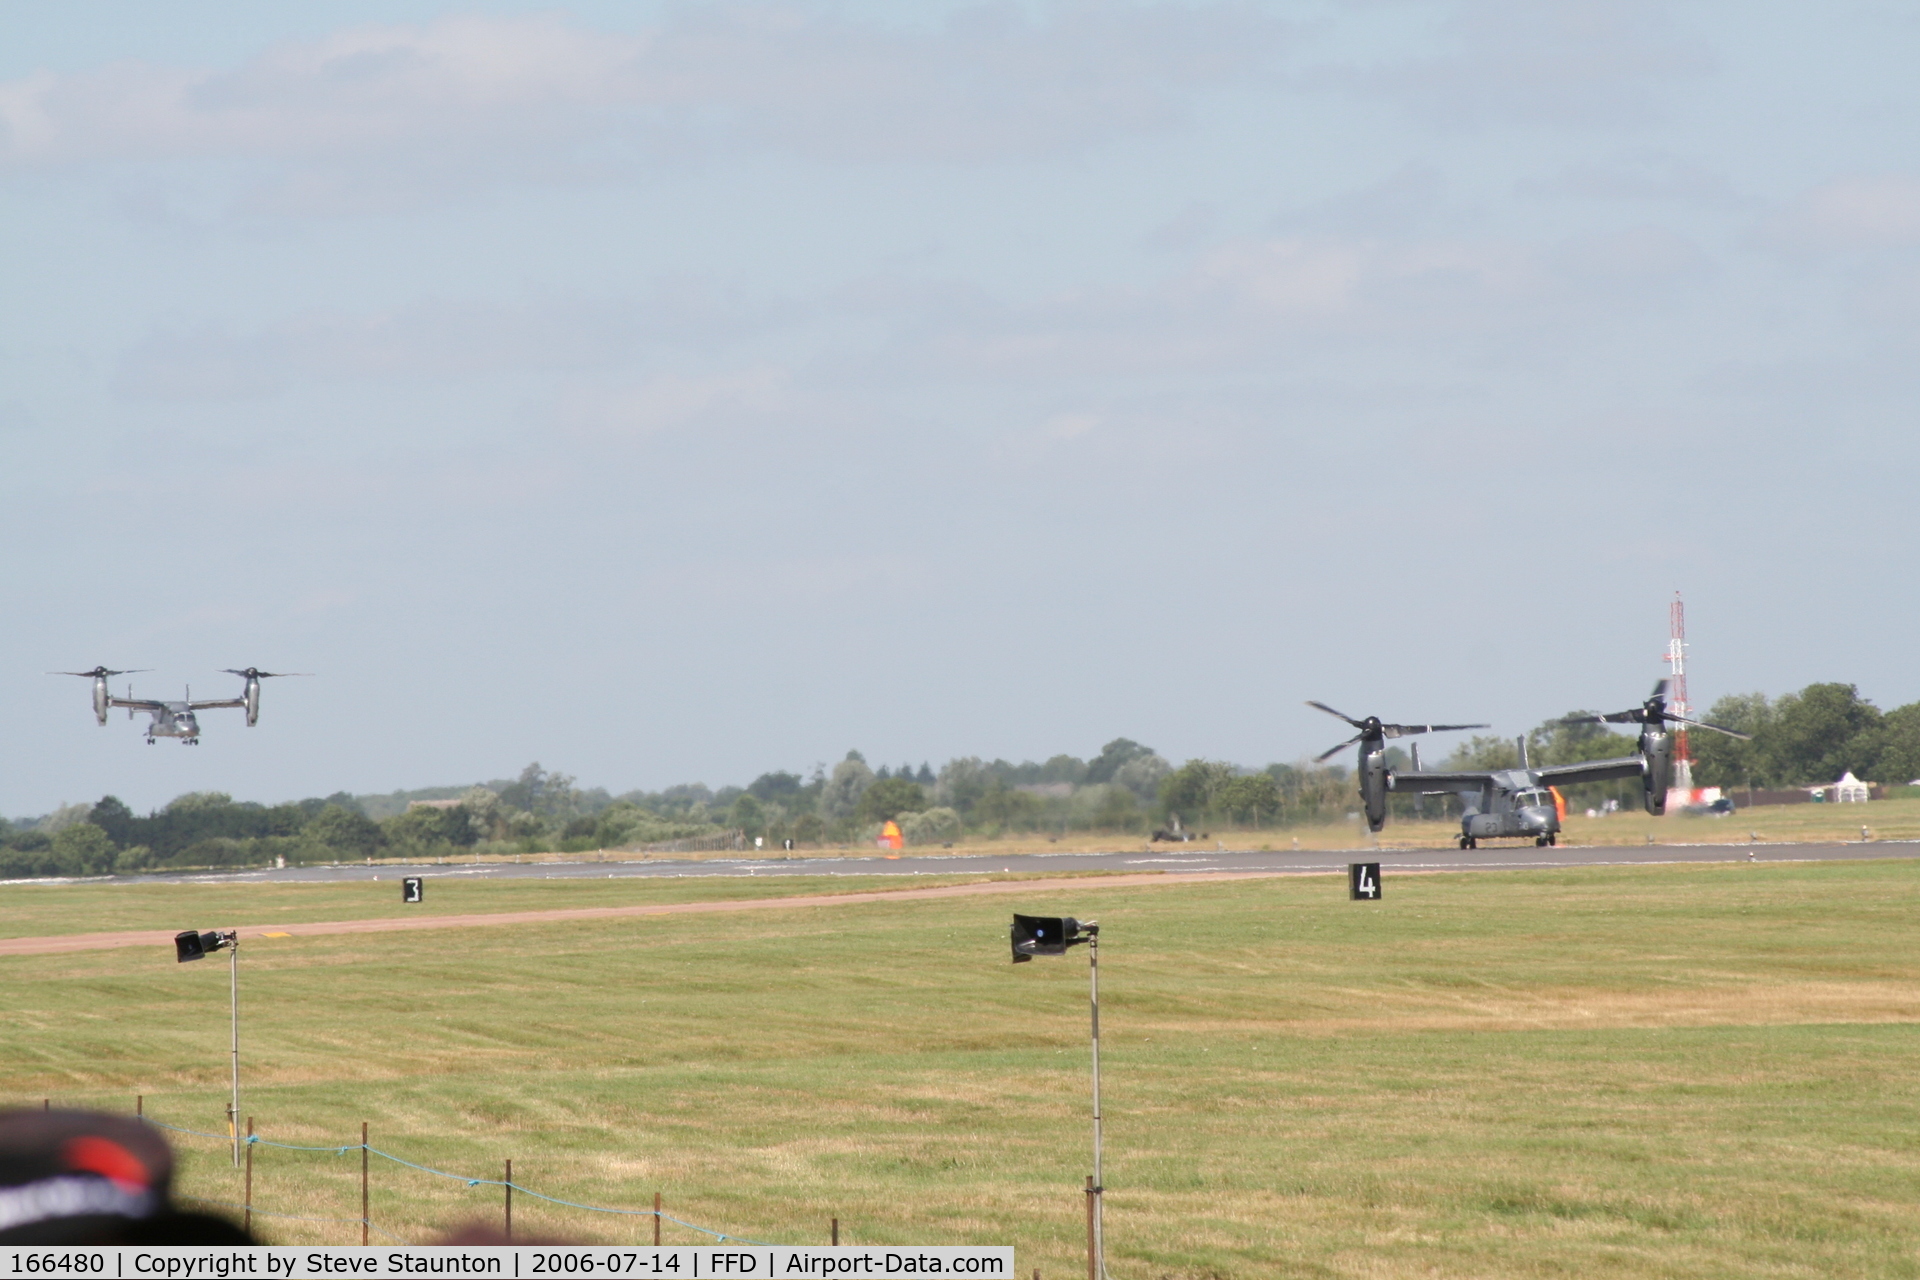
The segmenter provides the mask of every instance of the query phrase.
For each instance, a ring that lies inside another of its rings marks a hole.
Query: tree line
[[[1259,770],[1198,758],[1176,767],[1145,744],[1117,737],[1088,760],[1063,754],[1038,763],[956,757],[936,771],[927,763],[872,767],[858,750],[811,775],[769,771],[743,787],[688,784],[615,796],[533,763],[509,780],[380,795],[333,795],[268,806],[213,792],[189,793],[144,816],[112,796],[0,829],[0,878],[124,873],[192,867],[248,866],[461,854],[626,848],[734,833],[746,841],[847,844],[870,840],[886,821],[898,822],[908,843],[922,847],[1018,832],[1143,834],[1159,825],[1280,827],[1344,817],[1357,807],[1345,764],[1271,764]],[[1850,685],[1827,682],[1770,700],[1760,693],[1722,697],[1702,718],[1753,735],[1749,743],[1698,730],[1691,735],[1697,785],[1760,788],[1828,784],[1849,769],[1862,779],[1898,784],[1920,777],[1920,702],[1883,713]],[[1536,764],[1562,764],[1632,754],[1636,738],[1599,724],[1568,724],[1576,709],[1527,733],[1529,759]],[[1515,739],[1481,735],[1456,746],[1441,768],[1508,769],[1520,761]],[[1638,782],[1630,779],[1569,790],[1569,803],[1589,808],[1612,798],[1628,808],[1638,803]],[[1388,749],[1388,766],[1405,771],[1411,760],[1397,743]],[[1431,817],[1448,811],[1448,801],[1430,796],[1420,806]],[[1404,818],[1421,802],[1396,794],[1392,809]]]

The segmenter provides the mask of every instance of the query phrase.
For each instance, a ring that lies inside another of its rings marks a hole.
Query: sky
[[[808,4],[87,3],[0,7],[0,679],[11,714],[0,813],[25,816],[112,792],[142,810],[194,789],[259,800],[473,782],[538,762],[613,791],[807,770],[857,747],[874,763],[1092,755],[1111,737],[1253,766],[1315,754],[1347,733],[1303,700],[1400,721],[1489,721],[1509,735],[1571,709],[1632,706],[1664,671],[1669,601],[1685,595],[1692,701],[1841,679],[1887,708],[1915,700],[1920,465],[1920,10],[1897,3],[1664,3],[1660,0],[1352,0],[1348,3]],[[83,682],[43,672],[124,667],[138,696],[231,697],[234,666],[315,674],[267,683],[259,726],[209,711],[200,746],[144,745],[141,721],[94,725]]]

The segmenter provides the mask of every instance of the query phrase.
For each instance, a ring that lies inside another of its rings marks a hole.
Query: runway
[[[1000,874],[1016,871],[1054,875],[1079,872],[1270,873],[1320,874],[1343,871],[1352,862],[1380,862],[1387,871],[1474,871],[1723,862],[1824,861],[1920,857],[1920,841],[1875,841],[1821,844],[1674,844],[1647,846],[1534,847],[1316,850],[1183,850],[1176,848],[1103,852],[986,855],[852,854],[843,857],[755,858],[688,860],[386,864],[375,866],[345,864],[237,871],[146,875],[121,879],[146,883],[318,883],[387,880],[413,875],[437,879],[598,879],[631,877],[888,876]]]

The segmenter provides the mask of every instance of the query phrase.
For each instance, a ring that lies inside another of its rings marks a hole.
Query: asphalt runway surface
[[[1172,848],[1105,852],[986,855],[853,855],[839,857],[688,859],[621,862],[505,862],[359,866],[349,864],[131,877],[141,882],[206,883],[313,883],[390,880],[413,874],[434,879],[597,879],[630,877],[887,876],[998,874],[1016,871],[1058,875],[1078,872],[1271,873],[1321,874],[1344,871],[1351,862],[1380,862],[1386,871],[1459,871],[1753,861],[1822,861],[1920,857],[1920,841],[1877,841],[1822,844],[1726,844],[1568,847],[1510,846],[1463,850],[1457,848],[1245,851]]]

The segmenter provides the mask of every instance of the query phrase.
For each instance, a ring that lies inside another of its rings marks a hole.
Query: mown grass
[[[1101,918],[1111,1265],[1115,1277],[1398,1276],[1913,1276],[1919,1187],[1920,864],[1888,862],[1389,876],[1385,902],[1354,905],[1334,877],[1129,889],[1086,884],[1025,899],[948,900],[613,921],[559,930],[527,926],[262,941],[244,956],[247,1110],[271,1137],[315,1144],[355,1142],[364,1118],[378,1147],[481,1178],[512,1157],[517,1181],[565,1198],[642,1207],[658,1188],[678,1216],[765,1241],[823,1241],[832,1215],[851,1241],[1015,1243],[1023,1273],[1080,1274],[1081,1179],[1087,1170],[1084,958],[1008,965],[1004,927],[1010,907]],[[0,1080],[10,1096],[128,1108],[138,1091],[158,1118],[218,1130],[225,1096],[226,988],[220,965],[176,966],[166,954],[102,953],[0,959]],[[385,1230],[413,1240],[467,1217],[499,1214],[499,1193],[375,1163],[373,1216]],[[260,1152],[255,1199],[283,1213],[356,1216],[357,1156]],[[516,1227],[570,1238],[641,1239],[647,1220],[612,1221],[515,1200]],[[187,1141],[184,1188],[206,1197],[238,1199],[220,1142]],[[277,1240],[357,1239],[357,1227],[277,1222]],[[69,887],[73,931],[93,928],[88,895],[140,889]],[[608,882],[542,882],[505,893],[595,888]]]
[[[398,874],[375,881],[325,883],[271,882],[154,882],[131,877],[97,882],[20,882],[0,886],[0,938],[138,930],[200,928],[517,911],[896,891],[984,881],[1060,878],[1061,873],[1013,872],[1007,874],[819,877],[771,876],[573,879],[469,879],[428,873],[426,899],[419,905],[403,904]],[[1065,872],[1073,878],[1123,874],[1105,871]]]

